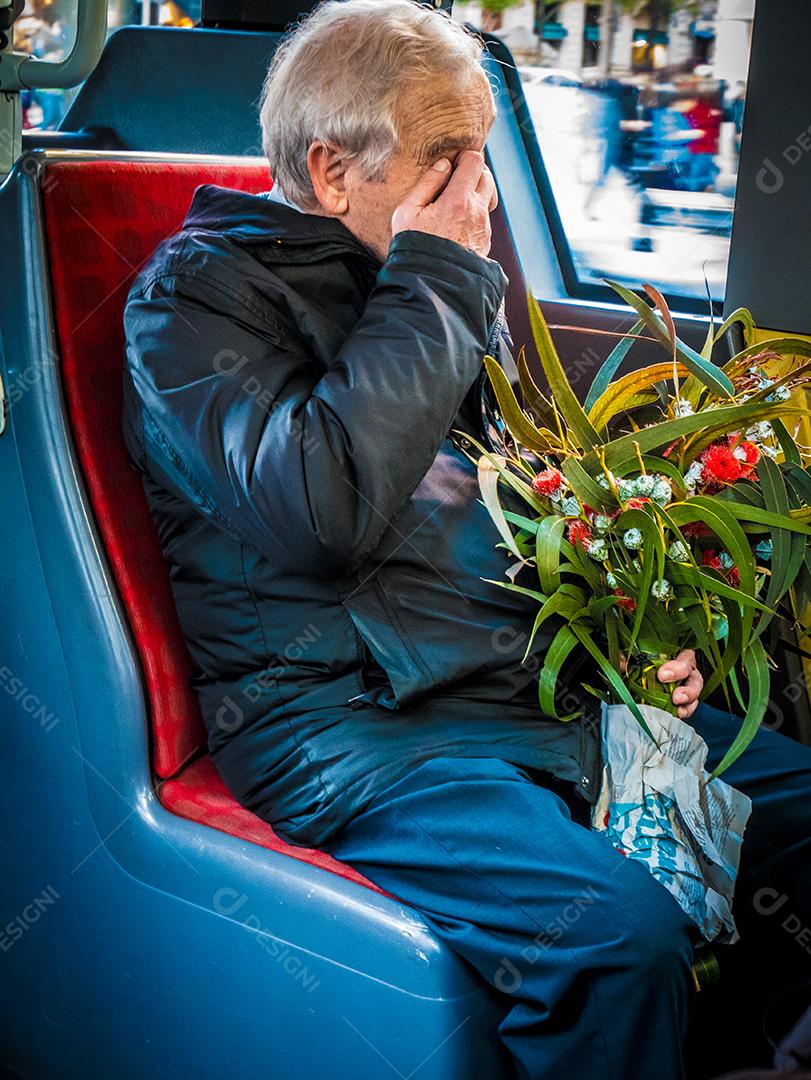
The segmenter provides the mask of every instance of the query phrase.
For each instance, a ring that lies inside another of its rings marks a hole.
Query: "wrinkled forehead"
[[[399,139],[398,148],[420,165],[427,165],[443,156],[453,157],[464,149],[482,150],[495,116],[495,109],[491,87],[483,70],[480,77],[475,76],[461,89],[456,89],[445,79],[424,80],[404,91],[397,110]]]

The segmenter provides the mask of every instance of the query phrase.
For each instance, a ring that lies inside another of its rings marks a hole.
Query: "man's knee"
[[[669,892],[645,870],[646,878],[640,878],[632,902],[626,894],[619,910],[623,911],[623,946],[630,965],[643,977],[660,978],[664,971],[676,976],[689,973],[693,959],[694,945],[697,938],[697,927]]]
[[[659,980],[663,975],[676,977],[689,975],[693,959],[695,935],[695,926],[678,907],[678,912],[667,918],[642,919],[628,927],[634,936],[633,949],[636,959],[635,965],[640,976]],[[673,899],[673,907],[677,906]]]

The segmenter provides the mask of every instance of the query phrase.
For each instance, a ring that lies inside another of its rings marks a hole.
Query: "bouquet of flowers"
[[[553,617],[558,625],[539,675],[539,700],[543,713],[556,717],[556,686],[563,665],[574,650],[586,650],[601,673],[604,685],[588,688],[605,700],[604,717],[622,712],[651,748],[674,728],[651,721],[674,709],[669,695],[656,678],[657,667],[688,647],[702,657],[707,677],[703,696],[721,691],[731,711],[743,714],[743,724],[714,773],[695,788],[704,797],[706,784],[736,760],[754,736],[768,706],[771,668],[766,631],[776,618],[788,620],[804,634],[804,615],[811,598],[811,475],[792,429],[805,410],[795,394],[809,377],[811,343],[795,337],[777,337],[744,349],[720,366],[714,360],[715,347],[735,322],[753,330],[751,313],[740,308],[719,326],[712,324],[700,354],[680,340],[664,297],[650,285],[644,287],[651,304],[618,284],[609,283],[639,317],[599,370],[583,405],[575,396],[537,302],[530,296],[531,323],[549,394],[538,388],[523,354],[517,359],[522,405],[501,367],[489,357],[484,360],[505,427],[505,454],[495,454],[478,445],[481,497],[514,561],[501,585],[529,596],[538,604],[531,637]],[[663,361],[617,377],[619,367],[634,343],[642,337],[662,345]],[[639,810],[650,817],[645,795],[639,795]],[[768,374],[778,360],[783,374]]]

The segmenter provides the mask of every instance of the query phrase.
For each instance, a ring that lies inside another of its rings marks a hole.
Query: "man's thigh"
[[[672,897],[639,863],[622,857],[603,836],[573,821],[562,795],[538,783],[524,770],[496,758],[438,758],[423,764],[379,796],[328,845],[330,852],[420,911],[436,933],[502,995],[505,1011],[498,1032],[513,1056],[521,1077],[556,1077],[573,1074],[605,1080],[609,1077],[658,1076],[665,1080],[682,1080],[681,1047],[687,1028],[693,989],[690,971],[696,928]]]
[[[555,971],[585,963],[613,963],[609,953],[634,952],[638,958],[644,950],[637,939],[659,935],[683,937],[692,925],[668,892],[640,864],[624,858],[604,837],[573,821],[570,808],[560,794],[533,781],[528,771],[496,758],[437,758],[425,763],[381,794],[327,846],[333,855],[361,869],[369,878],[448,928],[469,923],[525,943],[532,960]]]

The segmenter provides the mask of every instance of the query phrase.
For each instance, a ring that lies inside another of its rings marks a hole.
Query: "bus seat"
[[[356,872],[323,853],[285,844],[268,824],[239,805],[227,791],[206,751],[206,737],[196,697],[188,682],[193,666],[176,615],[168,574],[138,473],[128,459],[121,432],[121,392],[124,355],[123,308],[133,278],[161,240],[180,227],[196,187],[206,182],[256,192],[271,186],[266,165],[253,160],[200,162],[93,159],[49,161],[41,184],[45,235],[64,392],[75,446],[99,533],[116,581],[142,666],[144,689],[151,720],[152,760],[160,800],[169,811],[268,848],[275,849],[376,889]]]

